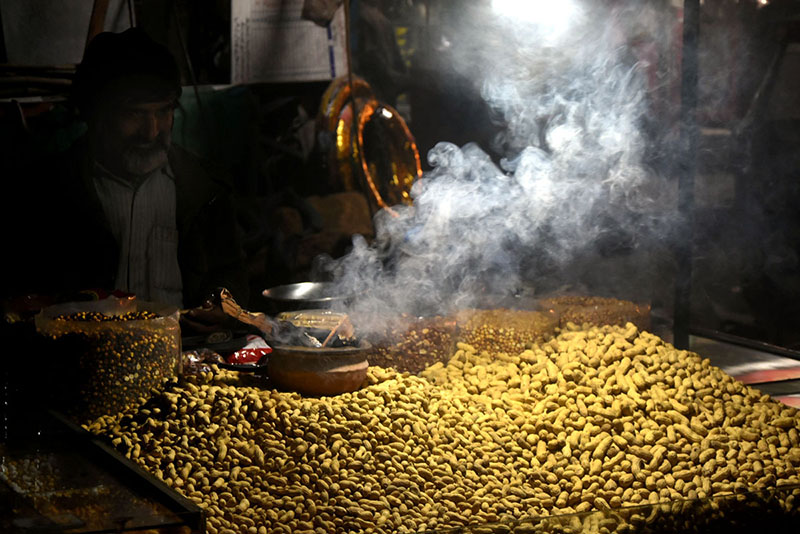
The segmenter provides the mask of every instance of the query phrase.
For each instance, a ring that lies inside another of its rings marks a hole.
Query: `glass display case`
[[[203,515],[199,508],[86,432],[55,413],[51,413],[42,426],[39,435],[0,443],[0,531],[10,534],[21,534],[51,532],[83,534],[106,532],[141,532],[169,534],[192,534],[205,532]]]

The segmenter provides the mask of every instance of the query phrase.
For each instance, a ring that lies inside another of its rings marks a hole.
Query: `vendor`
[[[73,82],[73,100],[89,130],[41,176],[42,191],[34,191],[40,223],[34,251],[22,260],[36,260],[25,274],[35,279],[33,291],[76,291],[89,288],[116,289],[135,294],[138,298],[185,307],[200,307],[216,287],[227,287],[241,303],[248,296],[244,256],[238,235],[233,200],[222,174],[171,142],[174,112],[181,94],[180,72],[170,52],[136,28],[119,33],[101,32],[88,45]]]

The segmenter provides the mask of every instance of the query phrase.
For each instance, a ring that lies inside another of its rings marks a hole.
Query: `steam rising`
[[[412,190],[414,207],[397,207],[397,218],[383,212],[376,217],[376,240],[372,245],[357,237],[352,252],[331,266],[342,291],[358,295],[353,314],[379,319],[399,313],[424,314],[445,313],[507,297],[537,295],[560,288],[589,290],[597,294],[644,283],[653,273],[639,262],[666,224],[665,214],[673,211],[662,180],[642,164],[647,142],[640,126],[648,111],[641,65],[631,58],[619,33],[619,13],[596,9],[571,22],[577,25],[555,42],[544,27],[513,22],[513,17],[492,18],[488,12],[470,18],[473,25],[460,27],[452,49],[452,68],[479,85],[483,97],[504,126],[493,147],[495,160],[475,143],[460,147],[441,141],[427,156],[432,168]],[[638,24],[648,23],[641,11]],[[629,268],[635,256],[637,268]]]

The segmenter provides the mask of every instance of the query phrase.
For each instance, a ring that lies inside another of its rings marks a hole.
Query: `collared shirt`
[[[123,179],[113,174],[99,164],[95,163],[93,181],[101,204],[112,233],[119,246],[119,257],[115,288],[124,291],[134,293],[138,298],[182,307],[182,282],[178,259],[178,234],[176,218],[176,195],[175,178],[168,166],[155,171],[135,182]]]

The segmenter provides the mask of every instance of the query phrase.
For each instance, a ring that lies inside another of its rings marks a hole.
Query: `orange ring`
[[[393,215],[398,215],[383,198],[378,189],[377,181],[370,169],[364,147],[364,132],[366,124],[374,117],[382,117],[399,127],[403,137],[402,146],[392,145],[396,152],[393,156],[393,167],[398,163],[397,156],[402,156],[404,151],[406,159],[411,154],[413,171],[404,177],[394,176],[393,184],[398,198],[390,199],[393,203],[402,203],[406,205],[411,205],[410,190],[415,181],[421,178],[422,174],[420,159],[416,143],[402,116],[393,108],[386,104],[382,104],[374,99],[367,101],[359,115],[358,134],[358,145],[361,150],[360,158],[361,162],[361,167],[368,185],[378,205]]]
[[[340,183],[347,191],[356,188],[355,173],[358,168],[363,172],[368,187],[377,205],[395,215],[389,204],[411,204],[410,191],[412,186],[422,175],[419,153],[414,139],[402,116],[392,107],[377,101],[369,84],[361,78],[353,78],[352,87],[347,77],[340,77],[333,81],[322,96],[317,121],[318,129],[334,134],[335,144],[328,155],[332,181]],[[364,148],[366,126],[372,119],[379,120],[392,135],[389,148],[393,175],[386,185],[383,196],[378,186],[380,181],[371,170]],[[352,136],[353,120],[358,120],[357,138]]]
[[[353,116],[352,101],[361,102],[374,97],[371,87],[366,81],[358,77],[354,78],[352,88],[346,75],[333,80],[324,93],[321,99],[317,120],[317,126],[319,130],[333,133],[335,142],[334,146],[328,154],[328,161],[331,183],[338,183],[346,190],[352,190],[356,188],[354,173],[354,159],[357,153],[357,147],[352,135]]]

